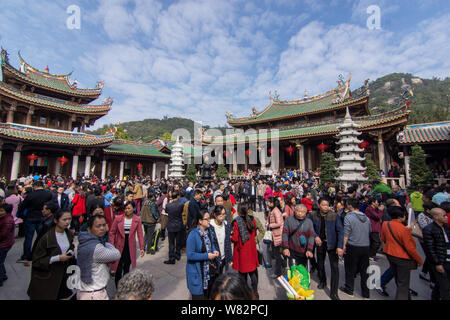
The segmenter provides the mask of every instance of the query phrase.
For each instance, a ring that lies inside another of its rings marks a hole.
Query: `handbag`
[[[416,237],[420,239],[423,239],[423,234],[421,229],[417,221],[411,226],[411,232],[412,236]]]
[[[415,270],[418,268],[418,264],[416,260],[412,259],[408,252],[405,248],[397,239],[394,235],[390,226],[390,222],[387,223],[390,232],[393,238],[397,243],[406,253],[409,256],[410,260],[410,270]]]
[[[271,244],[273,242],[272,237],[272,231],[268,230],[267,230],[264,235],[263,239],[263,243],[267,244]]]

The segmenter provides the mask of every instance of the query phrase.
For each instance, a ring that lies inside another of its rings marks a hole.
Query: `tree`
[[[368,154],[365,155],[365,165],[367,169],[366,170],[365,175],[368,179],[369,184],[373,184],[375,180],[380,180],[379,174],[376,166],[372,158],[372,155],[368,153]]]
[[[219,164],[218,168],[216,172],[216,178],[223,179],[227,179],[228,177],[228,172],[224,164]]]
[[[413,188],[424,187],[433,184],[434,178],[432,173],[426,164],[425,159],[425,154],[422,148],[418,144],[411,147],[410,167],[411,173],[411,184]]]
[[[115,137],[115,139],[130,140],[132,139],[127,135],[127,130],[120,126],[115,126],[111,128],[108,127],[105,133],[103,134],[109,134],[112,132],[114,133]]]
[[[320,183],[322,187],[325,183],[334,183],[338,174],[336,167],[336,161],[334,155],[330,153],[326,152],[324,152],[321,157],[320,178]]]
[[[173,141],[172,138],[172,136],[170,132],[165,132],[158,138],[164,141]]]
[[[189,164],[187,169],[185,177],[191,182],[195,183],[197,180],[197,170],[194,164]]]

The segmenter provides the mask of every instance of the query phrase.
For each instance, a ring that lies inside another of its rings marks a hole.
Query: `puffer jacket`
[[[425,252],[427,257],[433,265],[442,265],[446,262],[447,254],[447,249],[444,235],[440,226],[433,222],[427,226],[422,230],[423,234],[423,239]],[[448,238],[450,239],[450,228],[447,226],[443,226],[444,230],[446,233]]]
[[[280,246],[282,243],[282,235],[284,222],[281,211],[276,207],[270,212],[269,217],[269,226],[272,232],[272,236],[274,245],[276,247]]]

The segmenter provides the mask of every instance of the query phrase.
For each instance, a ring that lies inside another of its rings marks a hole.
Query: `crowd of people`
[[[17,238],[24,238],[21,258],[17,262],[31,268],[31,278],[27,292],[30,299],[64,299],[97,300],[109,299],[106,288],[112,276],[117,289],[116,299],[151,299],[155,288],[152,279],[136,266],[138,258],[157,253],[163,241],[168,241],[168,256],[164,264],[176,264],[186,255],[186,275],[187,287],[193,299],[259,299],[258,284],[258,267],[266,268],[274,279],[282,275],[287,266],[303,264],[313,274],[317,272],[318,290],[325,290],[328,282],[325,264],[329,264],[331,272],[329,297],[339,301],[339,292],[353,297],[356,277],[360,274],[362,298],[370,298],[366,272],[370,262],[376,263],[384,253],[390,264],[381,277],[380,295],[390,296],[385,286],[394,278],[396,286],[395,299],[410,299],[416,292],[410,288],[410,271],[421,267],[420,278],[429,282],[432,289],[430,298],[434,300],[448,300],[450,295],[450,244],[449,239],[450,185],[438,185],[408,193],[398,186],[390,187],[378,181],[374,184],[354,185],[344,189],[336,184],[321,184],[316,174],[305,171],[281,171],[271,175],[253,172],[238,178],[195,183],[184,180],[163,179],[153,182],[150,177],[127,177],[123,180],[112,177],[102,181],[95,177],[86,177],[75,180],[57,176],[36,176],[23,177],[7,185],[0,181],[0,288],[8,278],[4,265],[8,253]],[[69,268],[74,265],[80,268],[80,280],[75,291],[68,287]],[[339,279],[339,263],[344,263],[345,279]],[[419,254],[414,236],[426,254]],[[262,212],[265,219],[258,218],[257,212]]]

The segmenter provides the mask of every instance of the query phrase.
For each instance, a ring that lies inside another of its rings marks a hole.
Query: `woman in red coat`
[[[82,186],[78,186],[74,189],[76,193],[72,201],[73,205],[72,215],[73,217],[73,221],[72,225],[75,230],[76,233],[78,233],[81,225],[83,223],[83,219],[86,214],[86,194],[84,191]]]
[[[246,204],[239,204],[238,210],[239,215],[233,220],[233,232],[230,240],[234,243],[233,260],[233,269],[239,271],[241,276],[247,281],[247,275],[249,275],[252,283],[252,288],[257,299],[259,299],[257,287],[258,287],[258,276],[257,269],[259,266],[255,239],[257,230],[256,223],[253,217],[248,214],[248,208]]]
[[[144,257],[144,241],[142,223],[140,218],[134,214],[136,204],[132,201],[130,201],[125,204],[125,211],[124,215],[117,216],[113,222],[109,237],[109,241],[115,248],[121,252],[121,258],[111,265],[111,269],[115,274],[116,289],[120,279],[130,271],[130,264],[134,269],[136,266],[136,233],[138,238],[140,250],[140,257]]]

